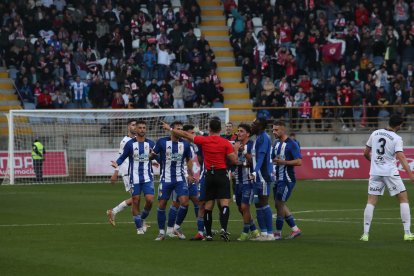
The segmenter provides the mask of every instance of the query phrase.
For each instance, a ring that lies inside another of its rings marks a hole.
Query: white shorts
[[[400,176],[377,176],[371,175],[369,179],[369,181],[368,194],[373,195],[382,195],[384,194],[385,186],[387,186],[390,196],[394,196],[402,192],[406,191],[405,185],[404,184]]]
[[[132,185],[130,183],[130,176],[128,175],[123,175],[122,177],[125,188],[126,191],[129,192],[130,192],[131,188],[132,190]]]
[[[133,185],[130,184],[130,178],[128,170],[128,164],[122,163],[119,169],[119,173],[121,176],[122,177],[125,188],[125,189],[129,193],[132,188]]]

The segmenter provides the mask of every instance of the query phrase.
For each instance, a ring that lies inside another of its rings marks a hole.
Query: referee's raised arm
[[[190,141],[190,142],[194,142],[194,139],[195,135],[182,130],[173,129],[170,125],[164,122],[162,122],[162,125],[163,129],[171,131],[171,133],[172,133],[177,136],[180,137],[184,138]]]

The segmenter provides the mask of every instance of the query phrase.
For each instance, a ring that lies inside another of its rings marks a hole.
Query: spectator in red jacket
[[[367,25],[368,25],[369,21],[369,13],[367,9],[365,7],[363,3],[360,3],[356,9],[355,12],[355,21],[357,26],[360,27]]]
[[[42,109],[48,109],[53,108],[53,105],[52,98],[49,93],[48,90],[44,90],[43,93],[40,94],[38,98],[38,103],[37,108]]]

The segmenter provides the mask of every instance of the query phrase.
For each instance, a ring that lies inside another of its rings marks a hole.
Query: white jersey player
[[[114,184],[118,178],[118,174],[120,173],[123,180],[126,191],[129,192],[132,187],[130,183],[130,179],[128,171],[129,165],[129,161],[127,158],[123,163],[119,168],[120,169],[115,169],[114,173],[111,177],[111,183]],[[124,137],[120,143],[119,156],[122,155],[126,143],[136,136],[136,130],[138,119],[131,119],[127,121],[128,129],[128,135]],[[109,222],[111,225],[115,226],[115,218],[116,214],[120,212],[126,208],[132,205],[132,199],[128,198],[120,203],[116,207],[107,210],[107,214]]]
[[[128,193],[132,187],[130,182],[129,171],[129,159],[125,159],[125,161],[119,167],[119,173],[120,173],[124,183],[125,189]],[[121,156],[124,151],[124,148],[127,142],[136,136],[133,133],[131,136],[125,136],[120,143],[119,156],[117,157]]]
[[[374,131],[368,139],[364,153],[364,156],[371,162],[367,204],[364,213],[364,233],[361,238],[362,241],[369,241],[369,232],[373,216],[374,209],[379,196],[383,195],[386,186],[391,196],[396,196],[400,204],[400,210],[404,231],[404,240],[409,241],[414,240],[414,235],[410,232],[411,218],[407,192],[404,184],[399,174],[396,157],[404,169],[410,179],[414,182],[414,176],[409,166],[403,151],[403,142],[401,137],[395,133],[401,128],[404,119],[397,115],[392,115],[389,120],[389,127],[386,129],[381,129]]]

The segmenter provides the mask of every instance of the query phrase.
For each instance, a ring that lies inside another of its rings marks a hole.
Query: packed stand
[[[296,128],[301,128],[303,123],[310,130],[312,120],[315,130],[331,129],[333,118],[341,119],[344,131],[361,127],[375,127],[379,119],[385,119],[392,113],[402,114],[411,122],[414,118],[413,106],[414,102],[413,75],[414,51],[414,1],[330,1],[244,0],[224,0],[224,7],[231,35],[230,40],[237,64],[242,67],[241,82],[247,82],[251,100],[258,109],[258,116],[267,119],[289,117]],[[295,107],[289,110],[284,109],[265,109],[269,107]],[[341,106],[346,108],[339,109],[332,106]]]
[[[214,54],[206,40],[197,28],[201,21],[201,10],[196,0],[146,0],[100,1],[94,2],[70,0],[43,0],[41,1],[1,1],[0,6],[1,23],[0,44],[1,63],[6,65],[17,87],[25,106],[45,109],[51,108],[159,108],[209,107],[220,105],[223,101],[223,89],[216,73],[217,66],[214,60]]]

